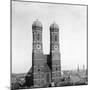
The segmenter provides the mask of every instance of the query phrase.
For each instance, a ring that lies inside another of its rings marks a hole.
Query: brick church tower
[[[52,23],[54,24],[51,24],[50,29],[50,53],[52,65],[51,64],[52,70],[52,75],[51,73],[52,77],[52,81],[54,82],[58,82],[59,78],[60,80],[61,72],[61,63],[60,65],[61,61],[60,63],[60,57],[59,44],[59,27],[56,23]]]
[[[37,21],[34,21],[32,25],[33,37],[33,44],[32,59],[32,67],[33,79],[33,83],[34,87],[43,87],[44,83],[45,85],[45,80],[43,79],[45,79],[44,75],[45,77],[44,72],[44,67],[47,60],[45,56],[43,55],[42,42],[42,25],[40,21],[36,20]]]

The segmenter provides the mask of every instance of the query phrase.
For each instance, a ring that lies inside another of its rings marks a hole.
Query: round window
[[[40,71],[40,69],[37,70]]]
[[[56,51],[58,48],[58,46],[56,45],[54,47]]]
[[[41,49],[41,45],[38,44],[36,47],[37,49]]]

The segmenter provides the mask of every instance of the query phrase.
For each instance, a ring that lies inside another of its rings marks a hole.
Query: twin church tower
[[[32,25],[33,40],[32,44],[33,42],[32,57],[32,77],[33,81],[32,79],[33,85],[35,87],[44,87],[49,86],[52,82],[56,83],[60,80],[61,76],[61,67],[59,47],[59,26],[55,23],[51,24],[50,27],[50,53],[48,55],[44,54],[43,55],[42,40],[42,32],[43,28],[41,22],[39,20],[35,20],[37,21],[34,21]]]

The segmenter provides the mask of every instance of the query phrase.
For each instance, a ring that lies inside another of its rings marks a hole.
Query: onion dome
[[[59,30],[59,26],[54,22],[54,23],[50,25],[50,30],[53,31],[58,31]]]
[[[38,21],[38,18],[37,20],[33,22],[32,27],[32,29],[37,29],[42,28],[42,25],[40,21]]]

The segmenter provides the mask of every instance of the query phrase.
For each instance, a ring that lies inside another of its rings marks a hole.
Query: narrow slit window
[[[39,32],[37,35],[37,40],[41,39],[40,38]]]
[[[57,41],[57,36],[55,34],[55,41]]]

